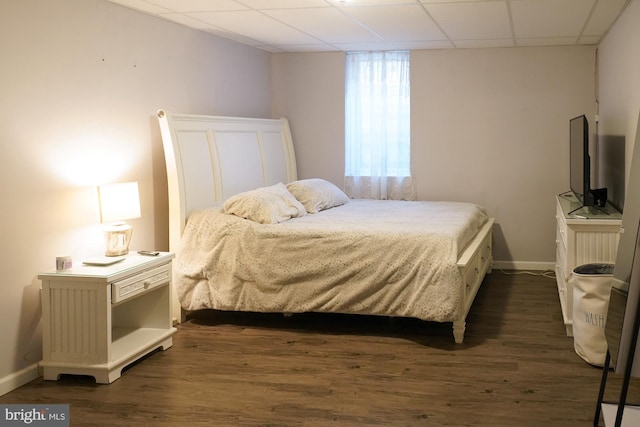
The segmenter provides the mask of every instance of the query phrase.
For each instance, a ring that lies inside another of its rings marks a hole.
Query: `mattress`
[[[238,311],[297,313],[302,312],[330,312],[412,317],[440,322],[453,321],[459,316],[464,305],[462,278],[456,263],[459,254],[488,219],[485,210],[476,204],[460,202],[354,200],[344,205],[276,224],[261,224],[228,214],[217,208],[197,210],[189,216],[176,257],[174,279],[181,306],[186,310],[212,309]]]

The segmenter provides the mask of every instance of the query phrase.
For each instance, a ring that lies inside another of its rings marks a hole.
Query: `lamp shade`
[[[103,185],[98,187],[101,221],[103,223],[108,223],[135,218],[139,218],[141,215],[138,185],[137,182],[131,182],[127,183],[119,183]]]

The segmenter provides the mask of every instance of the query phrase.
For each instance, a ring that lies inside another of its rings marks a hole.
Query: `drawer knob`
[[[147,289],[148,289],[151,284],[152,284],[150,280],[145,280],[144,283],[144,288]]]

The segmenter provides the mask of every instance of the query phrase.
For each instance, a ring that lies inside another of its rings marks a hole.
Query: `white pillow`
[[[288,184],[287,188],[290,192],[305,208],[308,213],[316,213],[322,210],[342,205],[350,201],[344,192],[332,183],[322,179],[315,178],[296,181]]]
[[[305,216],[307,212],[304,207],[287,189],[284,184],[280,183],[275,185],[241,193],[231,197],[224,203],[223,208],[225,212],[263,224],[275,224],[289,220],[291,218]]]

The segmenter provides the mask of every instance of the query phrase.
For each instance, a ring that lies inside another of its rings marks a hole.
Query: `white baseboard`
[[[553,271],[555,267],[555,262],[535,262],[513,261],[500,261],[494,260],[492,265],[494,269],[511,270],[541,271],[546,271],[548,270]]]
[[[6,394],[39,377],[40,376],[37,362],[19,371],[10,374],[4,377],[0,378],[0,396]]]

